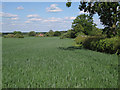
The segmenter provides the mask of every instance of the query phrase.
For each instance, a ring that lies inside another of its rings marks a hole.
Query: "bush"
[[[16,35],[12,34],[7,34],[9,35],[4,35],[4,38],[24,38],[24,36],[20,34],[14,34]]]
[[[30,36],[36,36],[36,32],[32,31],[31,31],[27,34]]]
[[[61,35],[60,39],[69,38],[70,38],[70,35],[67,33],[65,33]]]
[[[0,33],[0,38],[2,35],[2,33]]]
[[[54,34],[53,30],[48,31],[50,32],[45,33],[45,37],[53,37],[54,35]]]
[[[83,32],[79,32],[75,34],[76,37],[82,35],[86,36],[85,35]]]
[[[59,31],[55,31],[54,34],[54,36],[60,36],[61,34],[61,32]]]
[[[90,36],[86,38],[83,44],[84,48],[91,49],[93,49],[92,45],[91,44],[91,43],[96,44],[94,43],[100,40],[106,38],[103,36]]]
[[[62,34],[60,38],[60,39],[67,38],[75,38],[76,36],[75,37],[75,32],[72,30],[68,30],[67,33]]]
[[[14,38],[24,38],[24,36],[20,34],[16,34],[15,33]]]
[[[14,34],[7,34],[9,35],[4,35],[4,38],[13,38],[14,36]]]
[[[85,40],[87,37],[88,36],[82,35],[78,35],[75,39],[76,44],[82,45]]]
[[[120,42],[120,38],[119,40],[118,37],[110,38],[98,37],[96,37],[92,38],[94,37],[90,37],[86,39],[85,40],[83,44],[84,48],[85,48],[98,51],[103,52],[109,53],[113,54],[117,52],[120,45],[120,43],[117,42]]]

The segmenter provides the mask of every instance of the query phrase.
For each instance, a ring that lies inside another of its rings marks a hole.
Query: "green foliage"
[[[93,18],[92,18],[89,16],[84,14],[82,15],[77,16],[75,20],[73,21],[72,26],[73,29],[75,33],[81,32],[85,34],[85,35],[89,35],[90,32],[95,28],[95,24],[93,22]]]
[[[51,30],[45,34],[46,37],[50,37],[54,36],[54,34],[53,30]]]
[[[118,37],[110,38],[104,38],[106,39],[99,37],[93,37],[95,38],[91,37],[88,37],[84,42],[83,44],[84,48],[85,48],[98,51],[103,52],[109,53],[113,54],[117,52],[119,44],[117,43],[120,42],[120,38],[119,40]]]
[[[117,30],[117,35],[120,36],[120,21],[117,25],[116,32]]]
[[[73,47],[69,47],[74,43],[73,39],[62,39],[62,40],[57,37],[46,37],[40,38],[34,37],[36,38],[29,37],[27,37],[23,39],[17,39],[19,38],[14,39],[6,38],[8,39],[3,38],[2,41],[2,88],[54,88],[117,88],[118,86],[118,56],[116,55],[106,54],[89,50],[83,49],[78,49]]]
[[[102,21],[102,24],[106,26],[106,28],[107,28],[109,29],[105,29],[104,31],[104,33],[105,31],[108,36],[108,37],[112,37],[109,35],[116,35],[116,26],[118,21],[120,21],[120,13],[119,15],[120,11],[119,9],[120,7],[120,3],[118,2],[87,2],[89,3],[85,2],[81,2],[80,6],[79,4],[79,9],[82,10],[84,10],[86,13],[86,11],[90,13],[90,16],[94,16],[92,15],[97,13],[99,15],[100,19],[101,23]]]
[[[93,36],[101,36],[103,31],[102,29],[99,29],[95,27],[94,28],[93,26],[92,31],[89,32],[88,35]]]
[[[67,33],[63,33],[60,37],[60,39],[68,38],[69,37]]]
[[[55,31],[54,34],[54,36],[60,36],[61,34],[61,32],[59,31]]]
[[[54,36],[54,34],[53,30],[51,30],[48,32],[50,37],[53,36]]]
[[[14,37],[17,38],[24,38],[24,36],[20,34],[15,34]]]
[[[0,31],[0,36],[1,38],[2,34]]]
[[[120,22],[120,3],[118,2],[100,2],[96,1],[92,2],[84,2],[84,0],[82,1],[80,1],[80,3],[79,7],[80,11],[84,10],[84,12],[89,12],[89,14],[92,18],[94,14],[98,14],[99,16],[99,18],[102,23],[107,29],[104,29],[104,33],[105,31],[108,36],[106,37],[111,37],[111,35],[116,36],[117,34],[117,29],[116,31],[117,23]],[[65,3],[69,5],[65,5],[69,7],[72,5],[68,3]]]
[[[9,35],[4,35],[4,38],[13,38],[14,36],[14,34],[7,34]]]
[[[69,2],[69,0],[66,4],[67,7],[70,7],[72,2]]]
[[[60,38],[62,39],[65,38],[75,38],[76,37],[75,33],[76,34],[73,30],[68,30],[66,33],[62,34]]]
[[[36,36],[36,32],[35,31],[31,31],[27,34],[30,36]]]
[[[87,36],[83,35],[78,35],[75,39],[76,44],[81,45],[79,46],[83,46],[83,44]]]
[[[86,36],[85,35],[83,32],[79,32],[75,34],[76,37],[80,35]]]
[[[24,36],[20,34],[14,34],[16,35],[12,34],[7,34],[9,35],[4,35],[4,38],[24,38]]]
[[[22,32],[20,31],[15,31],[13,32],[14,36],[16,34],[22,34]]]

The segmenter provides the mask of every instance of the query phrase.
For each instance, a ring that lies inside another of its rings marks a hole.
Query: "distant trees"
[[[15,31],[13,32],[14,36],[16,34],[22,34],[22,32],[20,31]]]
[[[35,36],[36,34],[36,32],[35,31],[31,31],[27,34],[30,36]]]
[[[54,34],[53,30],[51,30],[48,32],[49,36],[54,36]]]
[[[0,36],[1,38],[2,34],[0,31]]]
[[[55,31],[54,34],[54,36],[60,36],[61,34],[61,32],[59,31]]]
[[[61,32],[59,31],[55,31],[55,32],[52,30],[51,30],[44,35],[50,37],[56,36],[60,36],[61,34]]]

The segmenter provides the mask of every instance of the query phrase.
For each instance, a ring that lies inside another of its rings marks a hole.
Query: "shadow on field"
[[[82,47],[71,46],[69,47],[58,47],[58,49],[64,50],[68,50],[72,51],[78,49],[82,49]]]

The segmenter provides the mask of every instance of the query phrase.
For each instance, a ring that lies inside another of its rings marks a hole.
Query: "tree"
[[[22,34],[22,32],[20,31],[15,31],[13,32],[14,36],[16,34]]]
[[[51,36],[49,37],[54,36],[54,34],[53,30],[50,30],[48,33],[48,35]]]
[[[31,31],[27,34],[30,36],[35,36],[36,34],[36,32],[35,31]]]
[[[81,11],[84,10],[84,12],[89,12],[91,17],[93,17],[93,15],[97,13],[99,16],[99,18],[102,23],[106,28],[105,30],[104,28],[104,31],[107,35],[108,37],[112,37],[110,36],[113,35],[115,36],[117,31],[116,28],[118,22],[120,22],[120,8],[119,10],[120,6],[120,3],[118,2],[97,2],[99,1],[95,2],[85,2],[81,1],[79,7],[79,8]],[[72,4],[68,2],[66,5],[68,7],[72,6],[70,5]]]
[[[75,38],[76,37],[75,33],[76,34],[72,29],[70,30],[68,30],[67,35],[68,33],[68,38]]]
[[[2,34],[0,31],[0,36],[1,38]]]
[[[61,34],[61,32],[59,31],[55,31],[54,34],[54,36],[60,36]]]
[[[75,32],[76,33],[81,32],[85,34],[86,35],[90,34],[88,33],[92,31],[93,27],[94,27],[97,25],[93,23],[93,18],[92,18],[89,16],[84,14],[82,15],[77,16],[75,20],[73,21],[72,26],[72,27]]]

